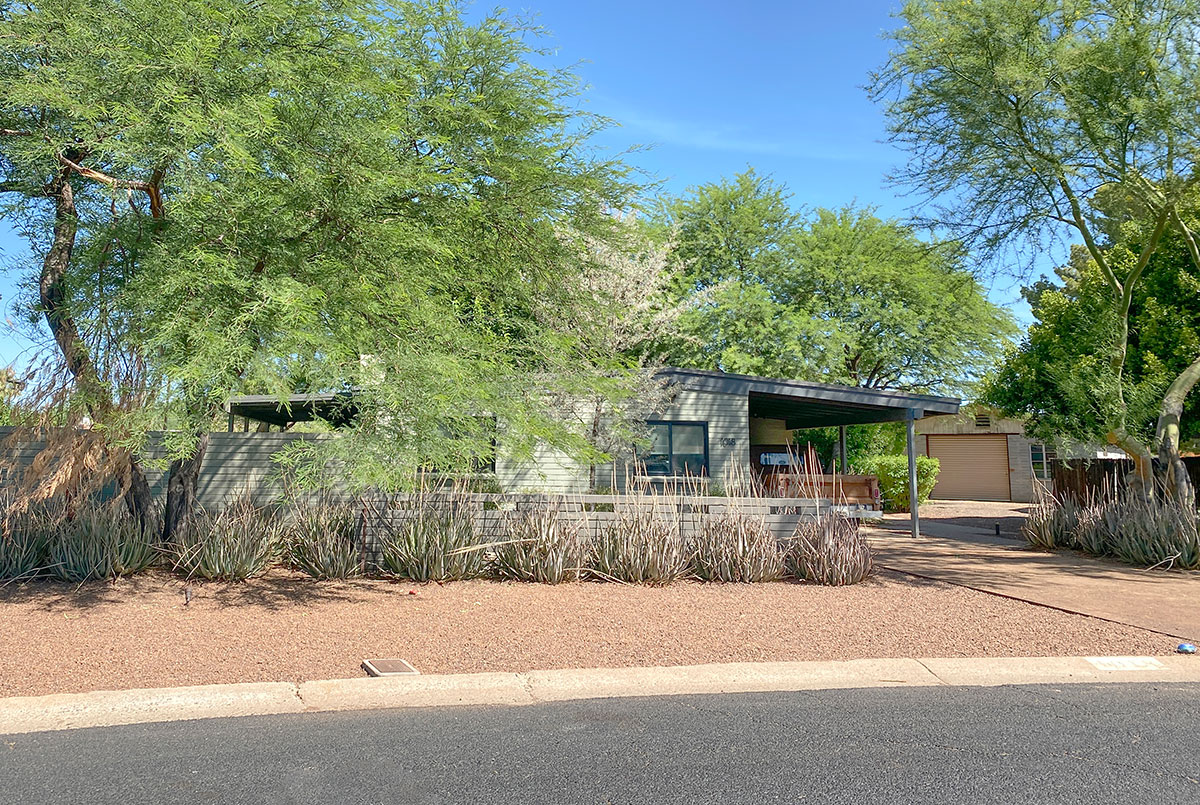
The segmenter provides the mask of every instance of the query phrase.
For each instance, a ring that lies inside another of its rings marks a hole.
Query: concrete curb
[[[0,699],[0,733],[19,733],[164,721],[302,712],[305,708],[292,684],[283,682],[247,683],[156,689],[136,689]]]
[[[86,693],[0,699],[0,735],[192,719],[387,708],[455,706],[518,706],[579,699],[866,688],[1144,682],[1151,683],[1200,682],[1200,657],[1175,655],[1163,657],[1090,657],[885,659],[816,662],[741,663],[645,668],[577,669],[500,673],[365,678],[287,683],[255,683]]]

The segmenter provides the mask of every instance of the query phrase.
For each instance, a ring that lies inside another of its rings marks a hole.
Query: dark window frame
[[[704,449],[703,470],[699,477],[711,478],[711,460],[709,425],[707,420],[654,419],[646,421],[646,425],[651,428],[658,425],[668,425],[668,463],[673,471],[675,459],[673,426],[700,426],[703,430],[703,445]],[[645,462],[641,460],[645,452],[638,450],[637,452],[643,473],[648,476],[661,477],[684,477],[668,473],[652,473],[646,467]]]

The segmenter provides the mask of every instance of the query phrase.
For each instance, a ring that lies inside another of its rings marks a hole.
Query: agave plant
[[[758,582],[773,581],[782,577],[784,570],[784,557],[777,538],[761,518],[753,518],[738,511],[709,518],[702,524],[693,546],[692,566],[694,574],[701,580],[731,582]]]
[[[562,517],[558,508],[550,507],[534,511],[516,512],[509,518],[507,540],[497,544],[494,565],[497,574],[504,578],[553,584],[579,580],[588,554],[588,546],[579,521]]]
[[[477,577],[483,574],[488,560],[476,532],[474,515],[467,506],[460,505],[456,495],[424,493],[416,497],[414,507],[406,516],[387,522],[388,531],[380,539],[383,567],[395,576],[415,581],[450,581]]]
[[[317,579],[343,579],[359,575],[364,570],[359,541],[359,516],[354,504],[320,499],[316,504],[298,506],[288,529],[287,542],[288,559],[291,565]]]
[[[683,577],[688,571],[690,557],[678,523],[666,518],[649,506],[617,506],[615,519],[602,530],[593,547],[589,568],[598,578],[632,583],[666,584]]]
[[[839,586],[858,583],[868,577],[873,569],[872,552],[866,539],[853,521],[836,512],[825,512],[812,520],[801,523],[794,534],[786,556],[788,573],[798,578],[824,585]]]
[[[241,580],[262,573],[278,553],[281,540],[281,530],[275,510],[257,505],[247,498],[241,498],[217,514],[200,513],[186,524],[168,550],[174,569],[190,578]]]

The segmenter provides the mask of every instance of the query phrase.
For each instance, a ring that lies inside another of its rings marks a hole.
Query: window
[[[695,476],[708,475],[708,440],[707,423],[662,421],[649,421],[650,444],[638,453],[646,475],[669,476]]]
[[[1047,449],[1045,445],[1040,443],[1032,443],[1030,447],[1030,454],[1033,476],[1040,480],[1052,480],[1052,462],[1056,460],[1055,451]]]
[[[992,426],[992,419],[990,413],[979,413],[975,415],[975,427],[980,428],[987,428]]]

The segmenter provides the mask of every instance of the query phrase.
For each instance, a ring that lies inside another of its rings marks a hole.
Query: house
[[[794,430],[903,420],[911,425],[926,418],[958,414],[959,399],[694,369],[668,368],[659,371],[671,391],[669,405],[647,420],[652,442],[634,461],[597,468],[598,484],[622,489],[668,482],[674,479],[702,477],[719,484],[728,478],[760,477],[787,457]],[[533,460],[517,461],[504,455],[502,444],[490,469],[501,489],[507,492],[585,493],[591,491],[591,468],[549,448],[538,451]],[[238,418],[285,426],[290,422],[329,417],[333,411],[347,411],[345,402],[332,395],[295,395],[284,405],[274,397],[240,397],[229,400],[230,430]]]
[[[938,459],[942,467],[930,498],[940,500],[974,500],[1032,502],[1039,500],[1050,486],[1053,452],[1043,444],[1032,440],[1025,435],[1023,421],[1002,417],[997,411],[974,406],[971,411],[950,416],[921,420],[916,425],[918,453]]]
[[[920,454],[937,458],[941,464],[941,471],[930,498],[937,500],[986,500],[1020,502],[1037,502],[1056,492],[1055,478],[1067,467],[1074,468],[1100,461],[1109,463],[1126,459],[1124,453],[1108,446],[1076,445],[1065,448],[1027,437],[1023,420],[1005,417],[997,410],[973,405],[970,410],[951,416],[924,419],[916,423],[917,449]]]

